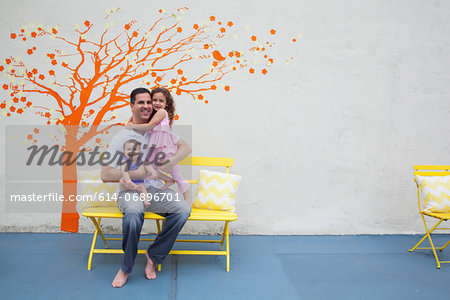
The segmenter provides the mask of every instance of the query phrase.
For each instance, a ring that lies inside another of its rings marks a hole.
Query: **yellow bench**
[[[218,243],[220,243],[220,250],[215,251],[205,250],[173,250],[168,253],[170,254],[197,255],[226,255],[226,267],[227,273],[230,269],[229,229],[229,222],[237,220],[237,213],[226,211],[219,211],[193,208],[190,216],[188,220],[203,221],[224,221],[224,228],[221,239],[205,240],[177,239],[176,242]],[[117,206],[93,206],[87,208],[82,211],[82,215],[90,219],[94,225],[95,229],[91,246],[88,262],[88,270],[90,270],[92,265],[93,255],[97,253],[123,254],[123,249],[112,249],[108,247],[107,241],[112,240],[122,240],[122,238],[107,238],[102,230],[100,225],[103,218],[112,218],[121,219],[123,215]],[[210,167],[226,167],[226,173],[229,173],[229,168],[233,166],[234,158],[200,157],[188,157],[179,163],[181,165],[203,166]],[[145,212],[145,219],[154,219],[156,223],[158,234],[161,230],[165,218],[155,213]],[[105,248],[96,248],[96,243],[98,235],[102,238]],[[154,241],[154,239],[147,239],[141,238],[140,241]],[[187,180],[192,184],[196,184],[198,180]],[[138,254],[144,254],[146,250],[138,250]],[[224,242],[227,246],[223,251]],[[158,271],[162,267],[158,265]]]

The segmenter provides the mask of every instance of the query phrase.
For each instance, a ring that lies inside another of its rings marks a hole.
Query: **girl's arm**
[[[132,123],[132,122],[131,118],[130,120],[125,126],[125,128],[137,130],[143,130],[147,131],[152,129],[163,120],[166,115],[166,111],[164,109],[160,109],[152,118],[149,122],[150,123],[142,124],[138,124]]]

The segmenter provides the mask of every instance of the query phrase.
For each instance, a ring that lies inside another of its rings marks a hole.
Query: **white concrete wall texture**
[[[424,232],[417,210],[416,189],[411,169],[414,164],[449,164],[450,140],[448,132],[450,113],[450,3],[446,1],[395,0],[335,1],[211,1],[179,2],[135,1],[130,3],[121,1],[19,1],[3,2],[0,14],[0,58],[15,54],[21,44],[8,37],[30,21],[69,27],[86,19],[102,21],[106,7],[120,7],[119,22],[134,19],[145,20],[147,11],[164,8],[169,11],[188,5],[190,17],[200,19],[213,15],[222,19],[233,19],[237,25],[255,32],[265,32],[272,27],[278,31],[274,57],[288,60],[271,65],[269,74],[250,76],[248,69],[229,76],[230,92],[210,92],[208,105],[194,101],[187,95],[175,96],[179,116],[178,125],[192,125],[192,154],[198,156],[234,157],[236,162],[230,173],[242,175],[242,181],[235,201],[239,219],[230,226],[232,234],[391,234]],[[58,232],[60,223],[60,213],[10,213],[0,206],[0,231]],[[0,122],[3,135],[6,125],[42,124],[42,120],[30,114],[27,118],[2,116]],[[221,228],[216,224],[201,223],[188,223],[182,233],[219,233]],[[80,232],[92,232],[90,221],[80,217]],[[104,223],[108,231],[120,231],[120,221],[115,220]],[[5,156],[1,160],[1,181],[5,183]],[[120,111],[119,118],[126,119],[130,112],[127,107]],[[148,221],[143,233],[154,231],[154,224]],[[3,153],[6,146],[2,139],[1,146]],[[2,195],[6,187],[2,183]],[[295,36],[297,43],[290,42]]]

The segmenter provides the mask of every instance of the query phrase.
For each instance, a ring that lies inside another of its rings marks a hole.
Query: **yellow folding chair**
[[[442,224],[441,223],[450,219],[450,212],[429,212],[424,210],[423,204],[421,200],[420,193],[420,188],[419,184],[415,178],[417,189],[418,203],[419,213],[423,221],[426,233],[421,239],[413,248],[408,250],[411,252],[417,249],[432,249],[434,255],[437,263],[437,268],[440,268],[441,263],[450,263],[450,261],[440,261],[436,252],[436,248],[442,251],[450,244],[450,239],[447,243],[440,247],[435,247],[432,239],[431,234],[436,230],[449,230],[450,228],[437,227]],[[443,176],[450,175],[450,165],[414,165],[414,176],[418,175],[423,176]],[[429,230],[424,216],[431,218],[436,219],[436,224]],[[427,237],[430,243],[430,247],[418,247]]]

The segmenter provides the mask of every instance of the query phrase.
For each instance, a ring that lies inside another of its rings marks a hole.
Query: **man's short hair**
[[[138,94],[148,93],[151,97],[151,93],[148,89],[140,87],[133,90],[130,95],[130,103],[134,105],[137,93]]]

